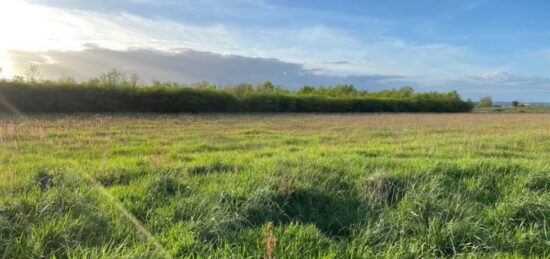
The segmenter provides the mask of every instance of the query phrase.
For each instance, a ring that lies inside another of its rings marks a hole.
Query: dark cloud
[[[85,80],[114,68],[130,73],[138,73],[144,81],[156,80],[189,83],[205,80],[222,85],[244,82],[253,83],[262,82],[268,80],[287,87],[294,88],[307,84],[312,85],[332,85],[342,83],[352,84],[360,88],[372,89],[372,90],[391,87],[398,87],[406,83],[404,77],[391,75],[374,75],[340,76],[324,75],[317,71],[306,69],[302,64],[285,62],[277,59],[256,58],[233,55],[223,55],[210,52],[205,52],[186,49],[175,52],[165,52],[149,49],[112,50],[86,44],[86,49],[79,51],[9,51],[10,60],[15,71],[22,72],[32,63],[37,64],[45,78],[56,78],[62,75],[70,75],[79,80]]]

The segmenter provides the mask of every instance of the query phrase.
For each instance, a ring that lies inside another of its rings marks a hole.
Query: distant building
[[[512,104],[513,107],[529,107],[529,103],[521,103],[518,101],[513,101]]]

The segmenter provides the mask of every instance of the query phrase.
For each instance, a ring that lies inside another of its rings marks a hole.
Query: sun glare
[[[55,9],[31,4],[21,0],[0,1],[0,30],[3,36],[0,42],[0,65],[3,71],[0,76],[7,77],[13,76],[16,71],[10,66],[9,55],[9,50],[41,51],[56,49],[58,50],[78,48],[80,44],[73,38],[75,28],[70,26],[66,19],[65,14]]]
[[[4,36],[0,44],[0,49],[5,50],[11,48],[27,48],[30,46],[38,44],[34,41],[38,38],[35,33],[44,34],[48,32],[39,32],[37,29],[44,26],[43,24],[39,23],[40,15],[35,12],[29,5],[21,1],[5,1],[0,4],[0,30]]]
[[[41,41],[40,38],[47,34],[47,30],[44,32],[44,23],[40,20],[45,17],[37,12],[36,8],[33,9],[32,6],[21,0],[14,0],[12,1],[4,1],[0,2],[0,30],[3,35],[2,40],[0,40],[0,66],[2,69],[0,77],[12,77],[15,72],[12,68],[9,59],[9,50],[16,49],[34,50],[40,48]]]

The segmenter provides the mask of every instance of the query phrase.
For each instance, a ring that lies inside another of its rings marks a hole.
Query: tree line
[[[415,92],[411,86],[374,92],[356,89],[353,85],[344,84],[340,85],[315,87],[306,85],[294,91],[267,81],[256,85],[244,83],[228,86],[221,86],[205,82],[190,84],[154,81],[150,84],[144,84],[135,73],[129,76],[115,69],[86,81],[79,82],[68,76],[64,76],[57,80],[42,80],[38,71],[31,69],[23,76],[17,76],[12,80],[0,80],[0,111],[9,112],[15,111],[32,113],[53,112],[69,113],[74,112],[151,112],[164,113],[187,112],[354,112],[469,112],[475,105],[470,101],[463,101],[456,91],[443,93],[435,92]]]

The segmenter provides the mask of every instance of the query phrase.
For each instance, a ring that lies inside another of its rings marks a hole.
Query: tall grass
[[[118,257],[157,258],[161,257],[268,258],[327,257],[346,258],[385,257],[549,257],[550,169],[548,164],[550,116],[541,114],[504,115],[467,114],[299,115],[146,115],[29,115],[24,118],[0,116],[0,258],[73,257]]]

